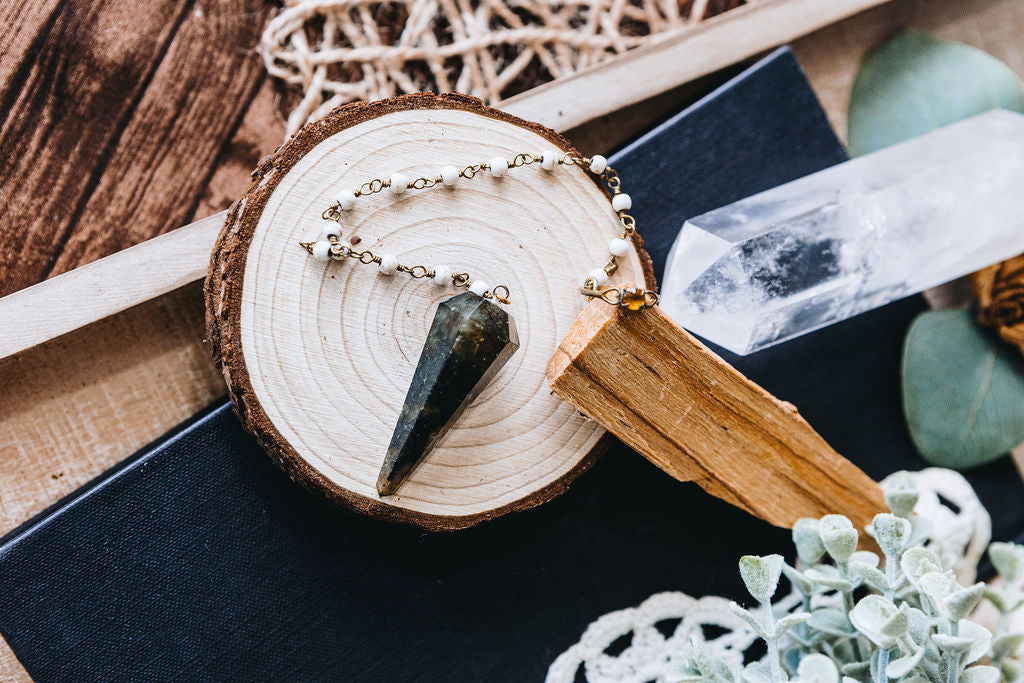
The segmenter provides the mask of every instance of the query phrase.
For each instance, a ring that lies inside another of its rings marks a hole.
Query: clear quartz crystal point
[[[745,355],[954,279],[1024,251],[1024,115],[996,109],[877,152],[838,165],[688,220],[681,231],[668,257],[661,298],[664,311],[689,330],[736,353]]]

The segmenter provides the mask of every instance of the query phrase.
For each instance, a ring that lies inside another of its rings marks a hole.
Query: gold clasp
[[[656,306],[660,300],[659,295],[651,290],[629,287],[614,287],[598,288],[592,279],[588,278],[583,287],[579,290],[582,295],[588,298],[597,298],[608,304],[624,308],[631,311],[637,311]]]

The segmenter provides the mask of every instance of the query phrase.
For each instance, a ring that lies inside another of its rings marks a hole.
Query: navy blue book
[[[622,445],[613,449],[563,495],[541,507],[458,533],[430,534],[344,512],[291,482],[241,429],[227,402],[222,402],[0,540],[0,631],[29,673],[39,681],[199,680],[486,681],[541,680],[554,657],[577,640],[587,624],[606,612],[638,604],[660,590],[743,597],[736,563],[740,554],[786,550],[789,536],[686,484],[677,482]],[[782,49],[611,158],[632,189],[636,216],[658,266],[685,218],[844,160],[844,155],[790,52]],[[776,394],[795,403],[831,444],[874,476],[925,466],[910,447],[898,406],[898,356],[903,333],[922,303],[915,296],[753,356],[728,359]],[[1005,460],[971,473],[970,479],[995,517],[995,537],[1008,539],[1024,527],[1019,506],[1021,483]]]

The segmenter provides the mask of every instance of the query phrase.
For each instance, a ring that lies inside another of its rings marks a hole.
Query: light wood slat
[[[224,218],[223,212],[207,218],[0,299],[0,358],[7,357],[201,279],[205,276],[211,249]]]
[[[659,94],[676,86],[740,61],[867,9],[882,4],[889,0],[756,0],[746,5],[692,27],[688,27],[660,36],[649,44],[570,76],[540,86],[505,101],[500,107],[512,114],[541,123],[557,130],[565,130]]]

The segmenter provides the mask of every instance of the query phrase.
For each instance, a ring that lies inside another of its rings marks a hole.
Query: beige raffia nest
[[[543,82],[569,74],[634,47],[660,33],[697,22],[741,4],[746,0],[580,0],[560,2],[549,0],[393,0],[286,0],[284,8],[267,26],[260,45],[269,74],[302,91],[302,99],[288,117],[288,134],[340,105],[357,100],[373,100],[417,91],[457,91],[475,95],[492,104]]]
[[[1015,346],[1024,354],[1024,254],[972,274],[970,280],[979,303],[979,322],[994,328],[1002,339]]]

